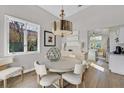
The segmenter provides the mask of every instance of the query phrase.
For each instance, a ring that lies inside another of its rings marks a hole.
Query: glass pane
[[[96,42],[96,47],[94,48],[101,48],[101,42],[97,41]]]
[[[30,30],[27,30],[27,50],[30,51],[37,51],[37,50],[38,44],[37,46],[38,42],[38,37],[37,39],[38,35],[38,32]]]
[[[75,35],[71,37],[67,37],[66,40],[67,41],[73,41],[78,40],[78,36],[76,35]]]
[[[78,42],[67,42],[67,46],[80,46],[80,43]]]
[[[20,22],[11,20],[9,23],[9,52],[23,52],[24,50],[24,24]]]
[[[96,35],[95,40],[102,40],[102,36],[97,36]]]
[[[90,37],[91,42],[93,40],[95,40],[95,37]]]
[[[101,44],[102,36],[94,36],[90,37],[90,48],[92,49],[96,49],[101,48]]]

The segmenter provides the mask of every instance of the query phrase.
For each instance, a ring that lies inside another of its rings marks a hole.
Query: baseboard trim
[[[30,68],[32,69],[28,69],[24,70],[24,73],[28,73],[35,70],[34,68]]]
[[[34,68],[30,68],[32,69],[27,69],[23,71],[23,75],[24,74],[31,72],[35,70]],[[20,73],[18,73],[12,76],[13,77],[18,76],[22,74]]]

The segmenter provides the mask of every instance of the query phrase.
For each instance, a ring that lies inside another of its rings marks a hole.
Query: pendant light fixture
[[[56,35],[63,37],[71,34],[72,34],[72,22],[65,20],[64,17],[65,16],[63,6],[62,7],[61,14],[60,15],[61,19],[60,20],[54,21],[53,25],[52,30],[55,36]]]

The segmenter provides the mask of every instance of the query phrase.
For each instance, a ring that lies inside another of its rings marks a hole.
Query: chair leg
[[[39,85],[40,78],[39,74],[38,76],[37,74],[37,82]]]
[[[59,86],[61,89],[61,79],[59,79]]]
[[[77,83],[76,88],[79,88],[79,85]]]
[[[83,74],[83,80],[85,80],[85,78],[86,70]]]
[[[45,86],[42,86],[42,88],[45,88]]]
[[[21,80],[23,80],[23,69],[21,72]]]
[[[5,79],[4,82],[4,88],[8,87],[7,86],[7,79]]]
[[[82,82],[84,79],[84,74],[82,74]]]
[[[85,72],[84,72],[82,80],[83,86],[85,89]]]
[[[83,81],[83,86],[85,89],[85,81]]]
[[[61,79],[61,88],[63,88],[63,84],[64,84],[62,77]]]
[[[84,89],[85,87],[85,74],[84,76]]]

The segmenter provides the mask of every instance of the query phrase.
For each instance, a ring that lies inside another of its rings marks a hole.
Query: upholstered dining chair
[[[88,69],[90,63],[87,62],[89,61],[83,60],[82,61],[82,65],[83,63],[84,70]]]
[[[73,72],[67,72],[63,74],[62,75],[62,80],[61,85],[63,88],[63,80],[64,80],[72,84],[76,85],[77,88],[80,86],[78,85],[82,83],[82,78],[84,71],[83,64],[75,64],[75,67]],[[83,85],[85,88],[84,82]]]
[[[49,73],[51,72],[48,73],[45,65],[44,64],[40,64],[37,60],[35,63],[34,61],[34,66],[37,76],[37,80],[38,84],[39,84],[44,88],[49,86],[56,82],[57,80],[61,79],[61,76],[56,73]]]

